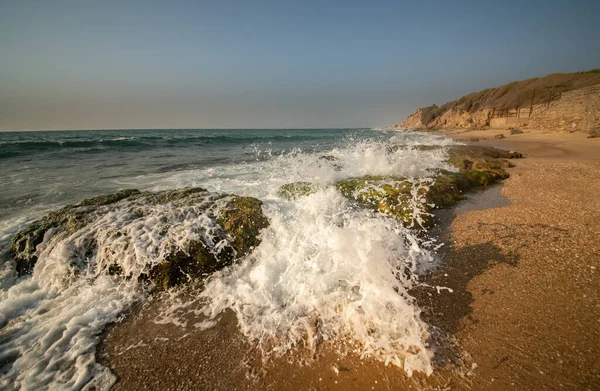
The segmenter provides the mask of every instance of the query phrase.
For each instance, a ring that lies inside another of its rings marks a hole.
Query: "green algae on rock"
[[[405,178],[380,176],[364,176],[362,177],[338,181],[335,185],[342,195],[348,198],[358,201],[361,205],[373,208],[384,214],[392,215],[402,221],[405,225],[410,226],[417,224],[428,226],[429,225],[426,213],[420,213],[424,205],[425,198],[419,197],[426,192],[424,188]]]
[[[448,155],[447,163],[459,171],[436,170],[430,178],[407,178],[392,176],[384,176],[370,175],[347,179],[336,182],[335,186],[341,194],[350,199],[357,201],[360,205],[397,218],[406,226],[419,229],[426,229],[434,224],[433,209],[449,207],[466,198],[463,194],[474,187],[491,185],[510,176],[505,170],[515,165],[505,159],[522,158],[521,153],[488,147],[467,145],[456,145],[449,147],[434,145],[417,145],[415,149],[426,151],[444,149]],[[293,199],[315,193],[318,189],[317,185],[307,182],[295,182],[280,186],[279,194],[289,199]],[[398,144],[387,149],[386,153],[393,153],[410,147]]]
[[[217,221],[225,230],[231,238],[230,242],[232,247],[236,252],[236,256],[244,256],[250,253],[252,249],[260,243],[259,235],[261,230],[269,225],[269,221],[264,215],[262,211],[262,203],[260,200],[250,197],[232,196],[220,209],[218,214]]]
[[[12,241],[9,252],[16,261],[16,269],[19,275],[30,273],[37,261],[36,247],[43,242],[46,233],[58,230],[63,230],[74,231],[85,224],[85,217],[98,208],[98,207],[115,203],[124,199],[136,197],[142,193],[136,189],[125,189],[112,194],[95,197],[83,200],[81,203],[74,205],[69,205],[57,211],[53,211],[39,220],[33,222],[26,228],[16,234]]]
[[[229,265],[236,259],[247,254],[260,243],[260,230],[268,226],[269,222],[262,212],[262,203],[258,199],[209,192],[205,189],[197,187],[155,192],[141,192],[137,190],[125,190],[112,194],[92,198],[50,213],[15,235],[9,253],[16,264],[16,269],[19,275],[30,273],[38,260],[39,245],[55,237],[66,238],[90,227],[111,214],[125,215],[133,222],[139,221],[142,226],[145,218],[158,221],[160,228],[155,230],[147,240],[164,239],[161,250],[162,258],[158,264],[147,265],[146,270],[136,276],[141,280],[150,280],[156,290],[166,289],[192,278],[196,278]],[[82,259],[72,261],[73,272],[77,274],[77,267],[94,267],[111,275],[122,275],[126,278],[137,277],[124,273],[118,252],[110,251],[102,253],[101,260],[97,259],[97,237],[89,233],[82,245],[85,249],[81,251]],[[182,240],[168,237],[169,230],[176,228],[169,220],[169,216],[178,216],[177,223],[182,224],[191,219],[202,219],[202,223],[195,227],[192,234]],[[129,247],[132,238],[117,227],[105,229],[104,241],[125,241],[124,248]],[[143,226],[144,231],[153,227]]]
[[[337,182],[336,187],[344,196],[356,200],[362,205],[373,208],[382,213],[396,217],[406,226],[421,229],[426,229],[434,223],[432,212],[434,208],[444,208],[449,207],[464,199],[463,193],[468,191],[474,187],[490,185],[510,176],[504,169],[515,166],[506,159],[523,157],[520,153],[488,147],[459,145],[447,148],[449,164],[460,170],[456,172],[443,170],[433,173],[432,178],[411,179],[388,176],[366,176],[344,180]],[[435,150],[441,147],[433,146]]]
[[[471,187],[469,183],[461,174],[449,172],[443,172],[434,177],[415,180],[395,177],[380,177],[368,176],[336,182],[336,187],[344,196],[358,201],[361,205],[373,208],[381,213],[395,217],[408,227],[423,229],[430,227],[434,222],[432,211],[435,208],[443,208],[453,205],[465,198],[461,193]]]
[[[306,196],[314,193],[318,190],[317,186],[309,182],[292,182],[294,183],[285,184],[280,187],[278,192],[282,196],[290,200],[303,196]]]

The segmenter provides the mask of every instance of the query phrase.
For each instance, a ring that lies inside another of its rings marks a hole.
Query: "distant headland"
[[[500,129],[517,128],[534,130],[539,129],[555,131],[582,131],[594,136],[600,136],[600,68],[589,71],[563,74],[555,73],[543,77],[511,82],[502,86],[471,93],[441,106],[434,105],[417,109],[404,122],[389,127],[389,129],[433,130],[456,129]]]

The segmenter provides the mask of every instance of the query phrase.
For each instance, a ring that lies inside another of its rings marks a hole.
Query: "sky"
[[[500,1],[323,1],[245,0],[196,1],[56,0],[50,1],[2,0],[0,4],[0,130],[187,128],[271,128],[372,127],[399,123],[417,107],[448,102],[470,92],[549,73],[582,71],[600,67],[600,1]]]

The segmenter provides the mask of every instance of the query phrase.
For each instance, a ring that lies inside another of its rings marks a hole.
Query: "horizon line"
[[[343,129],[370,129],[379,128],[376,126],[362,126],[358,127],[292,127],[288,128],[282,127],[266,127],[232,128],[219,127],[211,128],[99,128],[77,129],[37,129],[15,130],[4,130],[0,129],[0,132],[10,133],[25,132],[57,132],[80,131],[112,131],[127,130],[131,131],[152,130],[320,130]]]

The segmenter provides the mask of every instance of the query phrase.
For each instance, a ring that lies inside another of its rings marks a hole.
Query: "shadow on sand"
[[[471,280],[499,264],[506,264],[512,266],[517,266],[519,256],[504,252],[496,245],[489,242],[475,245],[457,248],[451,246],[444,251],[443,258],[446,264],[442,269],[423,278],[423,282],[432,287],[422,287],[412,292],[417,300],[417,304],[423,309],[422,316],[423,320],[431,326],[431,336],[429,342],[436,354],[434,364],[438,369],[447,365],[458,366],[464,366],[468,360],[460,348],[455,337],[456,333],[466,326],[478,322],[472,317],[474,297],[468,286]],[[493,295],[494,291],[486,288],[480,293]],[[452,289],[440,289],[438,294],[437,286]]]

